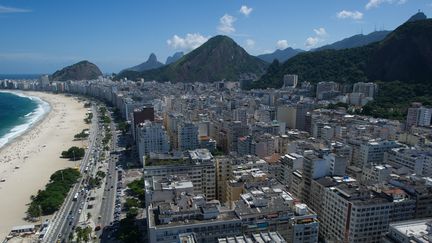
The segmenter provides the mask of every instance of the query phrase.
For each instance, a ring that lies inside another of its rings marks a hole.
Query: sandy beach
[[[64,168],[78,166],[77,162],[73,162],[60,158],[61,151],[65,150],[72,146],[77,146],[81,147],[86,146],[86,142],[80,141],[73,141],[74,135],[89,127],[83,120],[87,110],[84,106],[84,102],[78,102],[78,98],[68,97],[62,94],[51,94],[35,92],[24,92],[25,95],[39,97],[50,104],[52,109],[43,120],[6,146],[0,149],[0,179],[5,179],[5,181],[0,183],[0,242],[4,239],[12,227],[20,225],[32,224],[24,220],[27,205],[30,201],[30,196],[34,195],[48,183],[50,175],[56,171]]]

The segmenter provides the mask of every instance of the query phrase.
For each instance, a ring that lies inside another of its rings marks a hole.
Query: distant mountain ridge
[[[50,77],[50,80],[55,81],[81,80],[88,80],[97,79],[98,77],[103,75],[99,68],[94,64],[86,60],[85,60],[66,67],[53,73]]]
[[[165,65],[168,65],[177,61],[184,56],[184,53],[182,52],[177,52],[172,55],[174,56],[168,56],[166,60]]]
[[[376,80],[387,81],[391,81],[398,80],[411,83],[429,83],[432,76],[432,19],[425,19],[427,20],[408,21],[389,34],[384,40],[361,47],[343,49],[339,50],[326,50],[302,53],[294,57],[277,67],[272,67],[272,71],[263,75],[259,81],[255,82],[255,87],[282,87],[283,74],[292,73],[298,74],[300,80],[314,82],[334,80],[343,83],[350,83],[362,81],[372,81]]]
[[[267,63],[256,57],[250,55],[241,47],[230,38],[226,36],[221,35],[210,38],[207,42],[184,56],[178,61],[162,67],[142,72],[130,71],[126,71],[119,74],[116,78],[127,78],[133,80],[143,78],[147,80],[182,82],[193,82],[197,81],[204,82],[212,82],[222,80],[237,80],[243,75],[250,75],[258,77],[264,73]]]
[[[269,63],[273,62],[276,58],[279,62],[284,62],[298,54],[302,52],[304,52],[304,50],[298,49],[294,49],[290,47],[287,48],[283,50],[278,49],[272,53],[258,55],[257,57]]]
[[[158,61],[156,55],[153,53],[152,52],[147,60],[147,61],[140,64],[124,70],[122,71],[135,71],[140,72],[152,69],[158,68],[163,66],[165,65]]]
[[[331,50],[329,49],[337,50],[351,48],[359,47],[383,40],[391,31],[388,31],[385,30],[381,31],[375,31],[371,33],[366,35],[360,34],[349,37],[337,42],[314,49],[312,50],[314,51]]]

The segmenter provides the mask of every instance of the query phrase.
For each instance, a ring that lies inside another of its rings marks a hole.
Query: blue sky
[[[51,73],[64,66],[85,59],[97,64],[103,72],[116,72],[145,61],[150,53],[154,52],[160,61],[165,62],[167,56],[177,51],[190,51],[210,37],[220,34],[228,35],[253,55],[261,54],[290,46],[296,48],[308,49],[330,43],[361,32],[368,33],[376,29],[393,30],[420,9],[429,16],[432,14],[432,0],[254,0],[250,1],[230,0],[209,1],[199,0],[124,0],[0,0],[0,73],[6,74],[17,73]]]

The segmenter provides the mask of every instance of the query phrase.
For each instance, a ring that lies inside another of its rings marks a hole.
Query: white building
[[[214,159],[210,152],[206,149],[198,149],[196,150],[189,151],[189,156],[182,158],[163,158],[159,159],[155,158],[147,158],[145,162],[144,171],[144,178],[147,179],[156,176],[167,178],[171,176],[187,176],[192,182],[194,190],[194,194],[197,195],[204,194],[208,200],[216,199],[216,168]]]
[[[432,108],[429,108],[423,107],[421,103],[420,103],[414,102],[416,103],[412,103],[412,105],[408,110],[407,118],[406,122],[406,126],[409,130],[412,126],[429,126],[431,125],[432,113]]]
[[[141,162],[143,162],[143,156],[149,155],[151,152],[156,153],[168,153],[170,148],[169,139],[166,132],[161,124],[148,121],[144,122],[146,123],[142,123],[137,126],[137,144],[139,155]]]
[[[397,147],[400,147],[400,145],[394,141],[384,140],[371,140],[360,145],[360,148],[358,160],[360,167],[367,166],[365,165],[372,164],[382,164],[384,161],[384,156],[385,152]]]
[[[383,241],[385,243],[410,243],[414,242],[423,243],[432,242],[432,221],[431,217],[426,219],[414,220],[406,221],[391,223],[389,227],[389,232],[386,237]]]
[[[382,164],[384,165],[367,165],[362,168],[362,179],[363,183],[368,184],[382,183],[388,181],[386,180],[390,179],[390,175],[392,171],[392,166],[391,166],[387,164]]]
[[[289,188],[291,185],[293,178],[292,179],[293,173],[293,172],[297,170],[301,170],[303,166],[303,156],[295,153],[290,153],[281,157],[280,161],[281,167],[278,174],[277,173],[277,178],[281,183]]]
[[[412,174],[413,173],[423,176],[432,176],[432,152],[418,150],[414,148],[395,148],[386,152],[386,162],[393,166],[398,168],[403,167],[408,168]]]

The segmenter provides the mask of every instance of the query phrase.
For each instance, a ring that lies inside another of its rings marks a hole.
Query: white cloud
[[[308,37],[306,40],[306,44],[305,42],[306,47],[308,47],[308,48],[316,46],[320,40],[318,37]]]
[[[320,28],[314,29],[312,30],[315,32],[315,36],[308,37],[306,40],[305,45],[306,47],[310,48],[316,46],[319,42],[323,42],[325,37],[329,34],[326,32],[325,28],[321,27]]]
[[[346,19],[350,18],[354,20],[361,20],[363,17],[363,13],[362,13],[358,11],[351,11],[343,10],[337,13],[337,17],[340,19]]]
[[[0,14],[9,13],[22,13],[31,12],[31,10],[27,9],[16,8],[14,7],[9,7],[1,5],[0,6]]]
[[[167,40],[167,43],[171,48],[176,49],[186,50],[187,51],[192,50],[198,47],[208,40],[209,38],[202,35],[198,33],[187,33],[185,37],[181,37],[177,35],[175,35],[170,39]]]
[[[277,48],[281,50],[283,50],[287,48],[288,46],[288,41],[286,40],[278,40],[276,44]]]
[[[255,41],[251,39],[246,39],[246,45],[248,49],[253,49],[255,46]]]
[[[239,12],[246,16],[250,16],[249,15],[253,10],[253,8],[250,8],[245,5],[244,5],[240,8]]]
[[[408,1],[406,0],[369,0],[365,7],[368,11],[370,9],[380,7],[378,6],[384,3],[393,4],[400,4],[398,5],[404,4]]]
[[[226,14],[220,18],[219,23],[218,30],[223,33],[227,34],[234,33],[235,31],[235,29],[233,25],[236,20],[236,18],[230,15]]]
[[[322,37],[327,35],[327,34],[326,30],[322,27],[321,27],[317,29],[313,29],[313,30],[316,34],[318,36]]]

